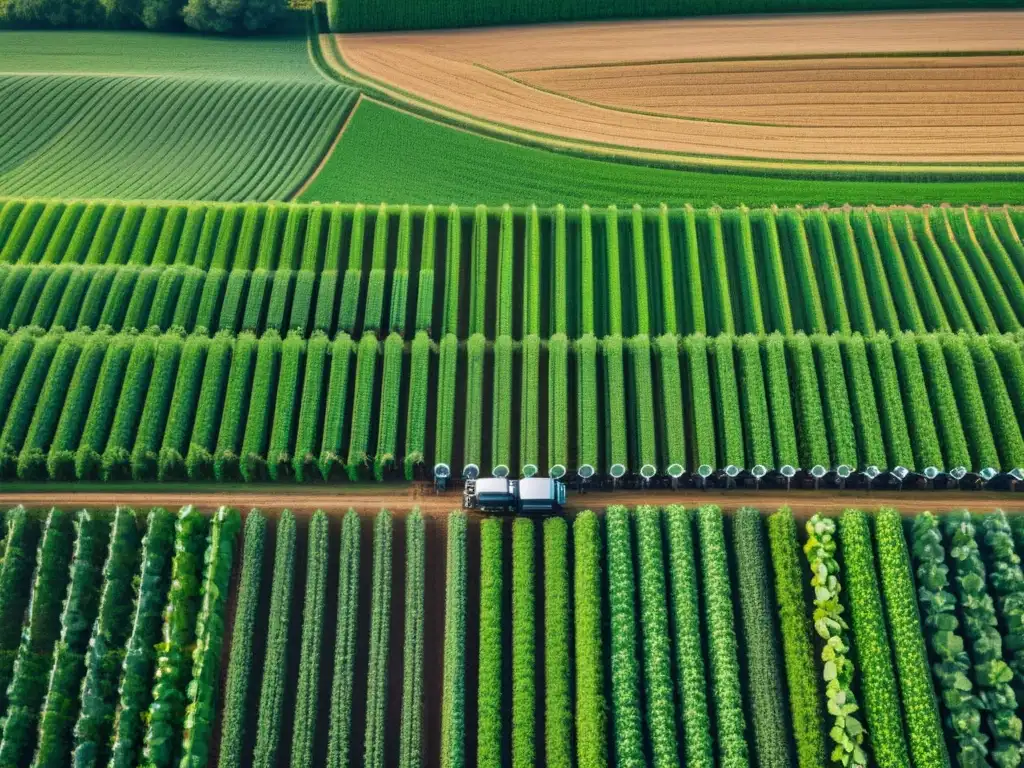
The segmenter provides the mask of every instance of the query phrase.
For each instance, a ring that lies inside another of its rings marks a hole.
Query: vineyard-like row
[[[817,768],[830,760],[845,766],[1019,766],[1024,755],[1017,699],[1020,688],[1023,519],[998,513],[903,516],[894,509],[815,516],[799,524],[787,509],[764,518],[759,511],[670,506],[583,512],[574,521],[447,517],[447,547],[417,510],[395,521],[386,510],[365,526],[354,511],[334,522],[321,511],[300,520],[285,510],[273,524],[256,510],[248,515],[241,538],[238,513],[221,510],[209,518],[188,507],[175,517],[164,511],[35,515],[19,508],[7,512],[0,579],[0,679],[5,691],[0,757],[7,765],[206,766],[277,765],[461,766],[474,751],[476,764],[563,767],[709,765]],[[443,602],[425,587],[445,579]],[[443,622],[443,636],[423,632]]]
[[[1020,687],[1020,601],[1024,586],[1018,551],[1024,544],[1021,518],[960,512],[937,518],[929,512],[906,522],[896,510],[884,509],[873,516],[850,509],[837,518],[816,515],[799,527],[787,509],[767,518],[749,508],[726,517],[716,508],[612,507],[603,518],[584,511],[570,527],[560,518],[544,520],[542,535],[531,520],[517,519],[511,527],[511,555],[502,555],[507,532],[498,518],[481,522],[477,764],[497,766],[511,744],[512,765],[573,766],[621,766],[711,765],[814,768],[829,763],[890,768],[958,765],[1018,766],[1024,756],[1016,697]],[[532,661],[539,645],[544,656],[543,690],[535,690]],[[501,580],[505,558],[511,559],[511,603]],[[534,599],[543,603],[542,627],[534,627]],[[533,542],[543,535],[543,561],[535,564]]]
[[[278,754],[290,755],[293,766],[313,766],[326,749],[334,766],[349,765],[353,742],[354,689],[360,554],[360,518],[352,511],[342,521],[339,560],[331,555],[330,519],[320,511],[304,525],[305,547],[298,542],[296,519],[287,510],[276,519],[272,573],[263,573],[269,521],[256,510],[248,514],[240,541],[241,519],[236,511],[221,509],[210,518],[188,506],[175,516],[159,508],[143,515],[124,508],[112,514],[82,511],[72,515],[54,509],[44,516],[18,508],[7,512],[0,577],[0,683],[8,695],[0,704],[5,719],[0,737],[0,760],[4,765],[199,768],[211,764],[273,766]],[[425,530],[423,519],[415,512],[405,517],[406,552],[405,625],[402,731],[403,766],[419,765],[422,737]],[[392,522],[386,510],[375,519],[373,551],[371,667],[366,720],[366,764],[383,766],[391,577]],[[338,578],[337,627],[326,626],[328,581]],[[288,653],[289,631],[294,622],[301,630],[301,651]],[[320,691],[321,661],[334,670],[330,690]],[[329,730],[318,730],[320,701],[329,701]],[[302,612],[293,586],[304,564]],[[228,611],[229,589],[237,580],[237,603]],[[225,675],[220,668],[224,643],[229,643]],[[284,709],[287,696],[294,696],[294,710]],[[221,722],[219,742],[213,743],[216,722]],[[282,743],[283,733],[291,733],[291,744]],[[269,592],[269,611],[260,599]],[[320,658],[334,649],[333,661]]]
[[[161,329],[302,332],[428,331],[436,341],[445,333],[499,337],[663,334],[887,332],[1015,332],[1024,324],[1024,213],[1015,208],[718,209],[537,209],[382,206],[143,204],[9,200],[0,207],[0,327],[15,329],[24,325]]]
[[[464,465],[556,474],[588,467],[601,474],[677,475],[684,472],[800,469],[813,473],[906,469],[927,475],[1008,472],[1024,468],[1024,336],[959,334],[703,336],[565,337],[486,340],[480,333],[463,343],[449,333],[436,345],[423,330],[408,344],[395,332],[382,342],[370,331],[362,336],[253,335],[58,331],[23,330],[11,335],[0,332],[0,477],[7,479],[266,480],[413,475],[440,462],[460,471]]]
[[[64,75],[19,75],[0,77],[0,121],[6,126],[0,142],[0,194],[9,195],[150,199],[263,200],[284,198],[293,195],[328,151],[357,98],[357,92],[329,82],[203,77],[124,77]]]

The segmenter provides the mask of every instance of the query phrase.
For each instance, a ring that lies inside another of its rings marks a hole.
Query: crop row
[[[1001,513],[987,516],[975,531],[965,513],[944,519],[946,535],[928,514],[905,528],[900,513],[886,508],[872,516],[850,509],[837,518],[815,515],[801,536],[788,509],[766,518],[752,509],[728,516],[711,508],[610,507],[603,517],[583,511],[569,527],[563,520],[545,521],[542,534],[521,518],[509,528],[496,518],[481,522],[477,762],[492,764],[503,749],[519,756],[533,748],[518,700],[528,697],[532,717],[536,676],[519,671],[517,659],[531,658],[543,642],[545,695],[543,740],[549,764],[572,763],[563,744],[570,743],[579,766],[642,765],[816,766],[831,760],[846,766],[950,765],[946,744],[956,746],[959,764],[1019,764],[1020,722],[1013,713],[1013,672],[999,657],[1000,636],[1012,644],[1018,626],[1016,592],[1024,587],[1008,521]],[[552,587],[562,583],[560,561],[571,536],[575,550],[571,621],[576,640],[570,663],[576,670],[575,691],[566,693],[564,600]],[[539,538],[543,538],[544,581],[531,584],[534,592],[544,591],[544,612],[524,614],[528,564]],[[956,565],[960,593],[943,592],[945,552]],[[971,624],[967,635],[958,634],[955,614],[960,609]],[[575,739],[566,739],[566,718],[575,713]],[[500,717],[502,701],[511,702],[511,717]],[[530,745],[517,744],[528,733]]]
[[[263,81],[210,77],[121,77],[46,74],[5,77],[0,82],[0,117],[5,125],[5,161],[0,172],[0,193],[6,195],[175,200],[278,200],[293,194],[328,150],[356,99],[356,91],[326,82]],[[50,226],[67,235],[54,218]],[[26,99],[30,99],[34,108],[25,110]]]
[[[1020,519],[999,513],[903,516],[893,509],[812,516],[800,528],[787,508],[766,518],[754,510],[643,506],[543,521],[448,517],[446,555],[433,548],[427,531],[438,522],[415,511],[397,519],[384,510],[366,527],[352,510],[338,521],[319,511],[304,522],[286,510],[273,520],[251,511],[240,542],[238,513],[221,509],[208,518],[189,506],[178,513],[30,513],[19,507],[5,514],[0,583],[27,569],[35,575],[0,597],[0,617],[29,605],[0,654],[13,654],[0,745],[8,764],[75,765],[207,765],[215,719],[223,722],[217,750],[224,765],[327,762],[333,768],[358,763],[418,767],[437,753],[444,766],[476,764],[631,765],[817,766],[831,760],[844,766],[979,765],[1018,766],[1024,754],[1017,708],[1020,602],[1024,581],[1015,533]],[[391,600],[395,524],[405,533],[403,607]],[[425,659],[441,658],[439,690],[424,689]],[[426,593],[427,578],[444,570],[444,601]],[[434,612],[443,610],[443,638],[423,634]],[[223,690],[218,670],[224,633],[231,635]],[[424,731],[436,700],[440,738]],[[318,707],[329,698],[328,728],[318,729]],[[271,572],[264,567],[269,534],[275,550]],[[236,573],[237,608],[225,612]],[[337,611],[325,604],[337,578]],[[405,617],[402,633],[391,631],[392,615]],[[359,554],[362,534],[373,550]]]
[[[257,510],[248,514],[243,538],[239,513],[223,508],[208,516],[189,506],[175,516],[159,508],[145,515],[130,510],[35,513],[19,507],[4,513],[2,579],[31,574],[0,598],[0,612],[21,638],[4,637],[9,692],[1,707],[0,746],[5,765],[60,766],[165,766],[201,768],[210,764],[211,747],[223,765],[267,764],[278,754],[294,765],[311,765],[324,750],[332,767],[357,763],[350,732],[362,703],[355,699],[357,637],[365,630],[359,626],[360,517],[352,510],[341,520],[340,555],[332,554],[331,518],[318,510],[303,527],[309,543],[300,546],[297,519],[286,510],[272,523]],[[386,511],[377,516],[374,531],[370,647],[366,695],[366,762],[417,767],[423,758],[425,576],[427,549],[424,520],[417,511],[405,516],[406,547],[405,640],[399,649],[389,649],[392,519]],[[329,729],[317,729],[322,671],[331,668]],[[299,552],[305,553],[304,609],[298,612],[293,593]],[[328,582],[337,578],[337,628],[326,629]],[[401,686],[401,729],[388,723],[388,698]],[[465,527],[455,515],[452,528],[452,553],[465,552]],[[465,645],[464,594],[461,618],[446,631],[449,642]],[[402,680],[388,681],[389,655],[402,654]],[[301,625],[301,649],[288,653],[291,622]],[[262,568],[270,530],[276,551],[271,572]],[[465,717],[448,726],[462,750]],[[234,574],[239,574],[236,609],[228,611]],[[219,670],[222,658],[228,662],[224,683]],[[214,723],[223,723],[215,746]],[[321,657],[333,648],[334,664]],[[458,566],[450,580],[457,591]]]
[[[294,204],[115,203],[12,199],[0,202],[0,328],[39,326],[185,329],[326,332],[428,332],[436,341],[445,335],[525,338],[683,334],[844,333],[969,331],[987,334],[1019,331],[1024,323],[1024,257],[1022,212],[1010,208],[696,209],[688,208],[528,209]]]
[[[618,470],[651,475],[717,470],[763,472],[786,468],[840,472],[903,467],[923,474],[1010,471],[1024,467],[1024,336],[951,334],[736,336],[583,339],[571,345],[561,337],[490,343],[477,334],[463,345],[452,334],[436,345],[421,331],[410,345],[394,333],[382,342],[369,332],[357,341],[347,334],[265,335],[50,332],[27,329],[8,335],[0,332],[0,477],[26,479],[285,479],[385,477],[401,471],[410,479],[425,465],[508,467],[514,473],[574,471],[585,466],[614,475]]]
[[[54,508],[44,518],[20,508],[7,512],[3,575],[10,576],[23,568],[25,547],[38,538],[34,579],[26,579],[2,598],[12,629],[21,629],[21,644],[3,649],[9,679],[0,748],[5,765],[61,766],[136,765],[206,765],[218,697],[222,631],[238,521],[237,513],[221,509],[211,520],[187,506],[176,519],[164,510],[155,510],[146,518],[127,509],[110,514],[83,510],[72,516]],[[8,612],[28,598],[24,624]]]

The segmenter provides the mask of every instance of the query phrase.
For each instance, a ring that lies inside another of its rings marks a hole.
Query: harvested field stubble
[[[860,163],[998,163],[1024,160],[1024,143],[1015,127],[1024,104],[1019,57],[981,55],[1020,49],[1010,30],[1024,31],[1024,15],[1010,12],[998,14],[827,16],[605,23],[424,33],[344,35],[336,40],[345,65],[401,100],[416,99],[435,109],[547,136],[644,152]],[[948,57],[929,55],[935,51],[979,54]],[[328,61],[340,62],[329,43],[324,52]]]

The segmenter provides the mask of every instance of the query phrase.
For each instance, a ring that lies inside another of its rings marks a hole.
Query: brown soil
[[[748,505],[765,511],[788,505],[796,512],[837,511],[852,507],[872,509],[884,506],[895,507],[907,513],[967,508],[980,511],[997,508],[1024,511],[1024,495],[1011,493],[954,491],[876,492],[825,490],[820,491],[736,490],[728,492],[717,491],[625,490],[616,492],[596,491],[585,494],[569,493],[566,508],[570,513],[590,508],[599,509],[618,504],[630,506],[641,504],[694,506],[714,504],[730,510]],[[326,492],[282,495],[264,492],[240,493],[82,493],[43,491],[36,493],[0,494],[0,508],[21,504],[36,507],[50,506],[108,508],[120,505],[138,508],[161,506],[171,508],[188,504],[209,508],[225,505],[242,509],[257,508],[267,511],[289,508],[302,518],[319,509],[338,514],[352,508],[367,514],[386,507],[400,517],[413,507],[419,507],[431,526],[430,518],[443,518],[461,504],[461,497],[454,491],[437,496],[423,485],[407,486],[381,486],[380,493],[371,495],[349,495]]]
[[[1024,12],[967,13],[832,15],[616,22],[392,34],[342,35],[338,40],[347,65],[399,95],[399,90],[444,109],[522,130],[639,150],[739,157],[862,162],[1018,162],[1024,160],[1024,136],[1018,126],[1024,111],[1024,56],[861,56],[865,54],[1005,51],[1019,49],[1024,38]]]
[[[947,58],[798,60],[660,64],[558,69],[524,72],[516,77],[523,82],[587,101],[619,109],[648,111],[668,116],[755,122],[826,129],[853,128],[898,129],[947,137],[949,128],[966,129],[978,140],[1006,135],[1006,126],[1024,116],[1024,57],[957,57]]]

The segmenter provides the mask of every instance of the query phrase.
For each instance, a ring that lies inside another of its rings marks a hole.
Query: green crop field
[[[1024,204],[1023,181],[873,180],[829,179],[828,174],[784,177],[747,174],[731,171],[676,170],[570,155],[504,141],[447,126],[364,98],[352,115],[336,148],[299,199],[328,202],[362,200],[413,203],[481,202],[490,205],[618,204],[727,205],[908,205],[943,202],[958,204]],[[443,162],[444,173],[438,173],[438,162]]]
[[[532,61],[539,39],[509,29],[504,50],[472,32],[391,40],[328,34],[645,17],[640,34],[674,16],[782,12],[1017,7],[1018,0],[693,0],[687,3],[332,0],[289,12],[285,0],[0,0],[0,162],[0,768],[467,768],[1020,768],[1024,759],[1024,514],[1015,513],[1024,472],[1024,147],[1007,121],[1020,106],[1012,13],[973,16],[964,45],[991,30],[989,45],[920,54],[922,42],[844,37],[780,63],[768,38],[678,62],[664,28],[648,44],[603,40],[635,62],[567,59]],[[641,90],[641,106],[700,124],[694,138],[654,120],[634,130],[587,111],[607,106],[624,120]],[[510,485],[524,514],[484,514],[486,477],[562,479]],[[569,492],[545,517],[526,515],[529,488]],[[794,22],[786,52],[814,40]]]
[[[6,126],[0,141],[0,195],[151,199],[256,200],[285,199],[295,194],[332,145],[356,100],[357,92],[321,77],[308,58],[303,37],[285,36],[242,41],[119,32],[86,33],[2,32],[4,55],[0,62],[0,121]]]
[[[0,74],[81,74],[239,77],[245,79],[323,81],[307,52],[307,38],[299,22],[299,32],[284,31],[279,34],[239,38],[231,37],[97,30],[91,31],[7,30],[0,33],[4,46],[0,67]]]
[[[8,327],[0,357],[0,477],[26,479],[241,479],[412,477],[437,463],[546,472],[590,467],[604,474],[798,468],[845,472],[902,467],[924,474],[1009,471],[1024,469],[1023,253],[1020,211],[1008,208],[842,209],[487,209],[281,205],[127,205],[10,200],[0,210],[0,325]]]
[[[241,80],[167,77],[43,76],[0,77],[0,118],[7,128],[0,149],[0,194],[20,195],[156,199],[263,200],[292,195],[328,150],[354,102],[356,92],[330,83],[257,82]],[[116,110],[120,119],[111,122],[110,111]],[[35,106],[30,111],[23,108],[29,98]]]
[[[1017,699],[1022,674],[1020,614],[1024,517],[995,512],[902,515],[892,508],[796,518],[787,508],[767,515],[753,509],[616,506],[542,521],[408,514],[273,514],[217,509],[78,511],[9,509],[4,515],[0,580],[0,681],[4,688],[0,754],[9,765],[334,765],[499,765],[511,753],[514,766],[748,765],[816,767],[833,762],[847,766],[1019,765],[1023,751]]]

